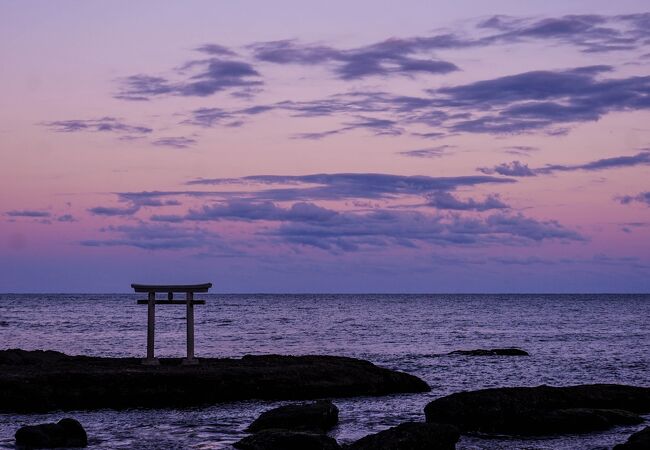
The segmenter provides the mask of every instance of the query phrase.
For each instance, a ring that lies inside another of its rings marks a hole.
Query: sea
[[[340,411],[340,424],[329,434],[344,444],[406,421],[424,421],[423,408],[430,400],[456,392],[494,387],[610,383],[650,386],[650,295],[520,295],[439,295],[352,294],[338,295],[290,294],[247,295],[197,294],[206,304],[195,307],[196,353],[198,357],[238,357],[249,354],[276,354],[295,355],[318,354],[341,355],[365,359],[378,365],[411,373],[427,381],[432,389],[430,393],[333,399]],[[0,348],[45,349],[74,354],[114,357],[125,356],[144,356],[146,347],[146,306],[136,304],[137,294],[0,294]],[[244,428],[263,411],[287,402],[242,401],[197,408],[78,411],[41,414],[0,414],[0,448],[14,448],[14,432],[22,425],[56,421],[65,416],[76,417],[87,429],[90,449],[228,449],[246,434]],[[645,425],[619,427],[603,432],[542,438],[476,435],[462,436],[457,449],[609,449]],[[181,305],[161,305],[156,308],[156,356],[182,357],[185,351],[185,308]],[[530,353],[529,357],[448,355],[450,351],[514,346]]]

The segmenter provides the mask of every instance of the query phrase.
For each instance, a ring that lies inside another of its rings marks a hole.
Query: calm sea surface
[[[457,391],[502,386],[566,385],[582,383],[607,382],[650,386],[650,295],[205,295],[207,305],[195,307],[197,356],[213,357],[271,353],[288,354],[326,354],[352,356],[420,376],[432,386],[432,392],[424,394],[334,400],[340,410],[341,424],[330,434],[343,443],[409,420],[424,420],[423,408],[429,400]],[[146,306],[135,305],[136,295],[6,295],[0,295],[0,348],[49,349],[67,353],[103,356],[143,356],[146,342]],[[78,418],[89,432],[90,448],[188,448],[211,449],[230,448],[230,444],[245,435],[242,430],[263,410],[283,403],[248,401],[195,409],[74,412],[30,415],[0,414],[0,447],[13,448],[13,435],[20,425],[56,420],[68,415]],[[603,433],[525,440],[502,438],[463,437],[457,448],[464,449],[605,449],[623,441],[640,426],[619,428]],[[158,356],[183,356],[185,349],[185,307],[164,304],[157,308],[156,341]],[[451,350],[518,346],[530,352],[531,357],[473,357],[444,355]]]

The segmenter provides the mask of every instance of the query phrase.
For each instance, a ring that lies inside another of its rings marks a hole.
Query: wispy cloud
[[[445,74],[459,69],[455,64],[432,56],[436,51],[521,43],[550,41],[566,45],[574,46],[587,53],[600,53],[643,48],[650,38],[648,27],[650,13],[623,15],[568,15],[557,17],[540,18],[501,16],[495,16],[477,23],[473,29],[462,32],[443,32],[433,35],[404,38],[391,38],[360,47],[344,49],[325,44],[313,44],[292,40],[283,40],[257,43],[249,46],[255,59],[268,63],[281,64],[320,65],[332,70],[339,79],[346,80],[356,80],[371,76],[380,76],[426,74]]]
[[[479,171],[486,174],[497,174],[506,176],[521,177],[551,174],[556,172],[589,171],[597,171],[609,169],[624,168],[646,165],[650,165],[650,151],[644,150],[634,155],[605,158],[581,164],[567,165],[551,164],[538,168],[529,168],[527,164],[517,161],[513,161],[509,163],[503,163],[490,168],[478,168]]]
[[[176,227],[165,224],[153,224],[139,223],[134,225],[126,225],[106,227],[101,231],[116,236],[103,239],[84,240],[80,242],[82,246],[93,247],[105,247],[124,246],[133,247],[145,250],[166,250],[211,249],[215,251],[221,251],[223,255],[241,255],[224,243],[218,234],[204,229]]]
[[[344,50],[325,45],[304,44],[294,40],[284,40],[258,43],[250,46],[256,59],[261,61],[279,64],[301,64],[306,65],[333,64],[337,77],[344,80],[354,80],[372,76],[405,75],[411,75],[419,73],[436,74],[444,74],[458,70],[456,65],[447,61],[431,58],[417,58],[412,55],[420,49],[409,40],[395,39],[390,39],[385,41],[354,49]]]
[[[190,147],[197,143],[196,139],[182,136],[177,136],[175,137],[164,137],[157,139],[153,141],[153,145],[167,147],[182,149]]]
[[[440,191],[442,192],[434,192],[428,196],[429,201],[428,204],[438,209],[445,210],[474,211],[485,211],[495,209],[508,209],[510,206],[503,202],[498,196],[494,195],[487,196],[483,201],[478,201],[471,198],[464,201],[457,198],[448,192]]]
[[[233,179],[216,178],[212,179],[196,179],[188,181],[187,185],[218,185],[248,183],[261,183],[268,188],[254,192],[255,197],[261,200],[277,201],[304,200],[336,200],[362,198],[367,199],[393,198],[397,196],[408,195],[416,195],[420,196],[435,191],[448,191],[464,186],[473,186],[483,184],[495,184],[512,183],[516,180],[501,177],[483,176],[435,177],[421,176],[409,176],[375,173],[335,173],[331,174],[318,174],[291,176],[277,175],[259,175]],[[273,185],[288,185],[291,187],[277,187]]]
[[[5,215],[11,217],[16,217],[37,218],[46,218],[51,217],[51,213],[46,211],[36,210],[11,210],[6,212],[5,211]]]
[[[77,119],[45,122],[40,123],[53,131],[66,133],[79,132],[110,132],[124,134],[134,134],[138,135],[147,134],[153,132],[152,128],[138,125],[129,124],[119,119],[112,117],[105,117],[97,119]]]
[[[262,85],[260,74],[250,63],[237,59],[232,59],[236,52],[216,44],[204,44],[195,50],[208,55],[207,58],[189,60],[176,69],[171,77],[145,74],[136,74],[120,79],[120,88],[114,96],[119,99],[130,100],[149,100],[157,97],[172,96],[197,97],[206,97],[221,91],[237,89],[243,89]]]
[[[398,152],[398,154],[411,157],[420,158],[438,158],[448,154],[450,149],[457,147],[453,145],[441,145],[439,146],[431,147],[419,149],[403,151]]]
[[[635,195],[627,195],[618,197],[618,201],[622,204],[629,204],[635,202],[641,203],[647,205],[645,206],[650,206],[650,191],[646,191]]]

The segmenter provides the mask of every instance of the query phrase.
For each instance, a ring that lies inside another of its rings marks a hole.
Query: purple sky
[[[645,1],[589,1],[321,2],[142,2],[30,1],[0,3],[0,153],[0,292],[127,292],[131,282],[214,282],[216,292],[649,292],[650,288],[650,17]]]

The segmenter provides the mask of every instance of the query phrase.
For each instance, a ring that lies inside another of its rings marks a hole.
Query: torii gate
[[[187,365],[193,365],[198,364],[198,360],[194,358],[194,314],[193,305],[205,304],[205,300],[194,300],[194,293],[199,292],[207,292],[212,287],[212,283],[203,283],[205,284],[185,285],[154,285],[130,284],[136,293],[143,292],[148,293],[148,300],[138,300],[137,304],[148,304],[147,351],[147,357],[143,361],[143,365],[159,365],[158,359],[154,357],[155,307],[156,304],[186,304],[187,338],[187,357],[183,359],[182,364]],[[186,293],[186,300],[174,300],[173,295],[175,292]],[[167,300],[155,300],[155,293],[168,293]]]

